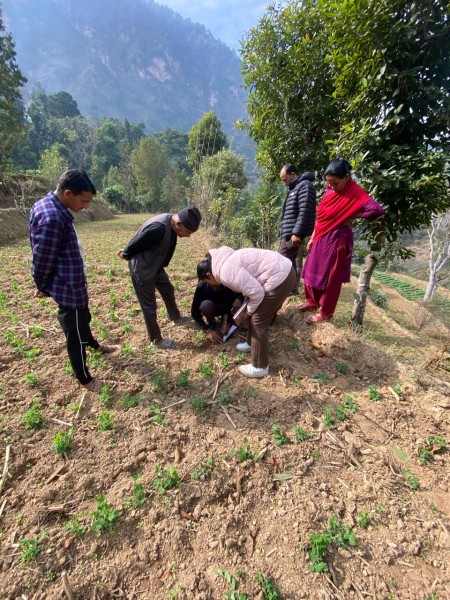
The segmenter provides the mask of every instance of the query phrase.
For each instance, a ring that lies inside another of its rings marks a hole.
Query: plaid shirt
[[[86,308],[88,304],[88,296],[83,261],[73,223],[73,216],[69,211],[51,191],[46,197],[34,204],[30,213],[30,241],[32,252],[32,276],[38,290],[52,297],[58,304],[68,308]]]

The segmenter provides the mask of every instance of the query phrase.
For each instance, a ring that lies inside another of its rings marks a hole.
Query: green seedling
[[[246,594],[239,592],[239,584],[237,579],[228,572],[221,569],[216,569],[216,572],[228,582],[231,588],[231,591],[225,593],[224,597],[230,600],[248,600],[248,596]]]
[[[142,477],[142,473],[138,473],[133,476],[134,483],[132,492],[132,496],[127,496],[125,500],[125,505],[129,508],[138,508],[142,506],[146,503],[148,499],[148,495],[145,489],[144,485],[140,480]]]
[[[178,376],[176,378],[176,384],[183,388],[187,388],[189,384],[189,377],[191,372],[190,369],[186,369],[188,370],[183,370],[179,372]]]
[[[402,472],[405,477],[405,479],[407,484],[411,489],[416,491],[416,490],[420,489],[420,482],[416,477],[412,475],[410,470],[408,469],[403,469]]]
[[[425,464],[433,459],[433,453],[425,447],[421,447],[420,449],[419,447],[419,461],[421,465],[425,465]]]
[[[298,425],[295,429],[295,436],[297,441],[304,441],[308,440],[311,436],[311,433],[309,432],[305,429]]]
[[[121,347],[121,353],[123,357],[128,358],[132,356],[133,354],[133,348],[131,344],[129,343],[123,343]]]
[[[220,364],[222,370],[225,371],[229,368],[229,359],[226,354],[222,351],[218,353],[218,357]]]
[[[298,339],[295,337],[291,337],[288,342],[289,346],[290,349],[293,350],[297,351],[300,350],[300,345]]]
[[[336,368],[339,374],[348,374],[349,370],[349,365],[346,363],[342,362],[337,364]]]
[[[33,337],[37,338],[41,338],[43,334],[42,329],[40,326],[34,325],[30,327],[30,331]]]
[[[41,550],[40,544],[46,537],[47,533],[44,531],[39,538],[22,538],[19,542],[19,549],[21,556],[19,561],[21,566],[25,565],[28,562],[35,559],[40,554]]]
[[[244,438],[241,445],[237,451],[233,449],[230,453],[231,457],[236,457],[239,462],[242,463],[249,460],[256,462],[258,459],[258,453],[253,453],[248,442],[247,438]]]
[[[64,367],[64,371],[67,375],[74,376],[74,372],[72,367],[69,361],[66,361]]]
[[[190,404],[192,409],[194,413],[199,414],[205,414],[206,412],[206,402],[202,396],[195,394],[190,399]]]
[[[90,353],[90,354],[87,358],[87,363],[90,369],[97,370],[104,366],[105,360],[104,356],[99,352],[95,350]]]
[[[206,461],[201,463],[197,468],[192,471],[192,478],[195,480],[206,480],[210,478],[214,470],[215,466],[215,461],[214,457],[209,457]]]
[[[109,387],[107,384],[103,384],[103,385],[100,392],[99,397],[100,402],[106,407],[110,406],[112,402],[112,400]]]
[[[102,411],[99,415],[97,422],[97,427],[99,431],[103,432],[108,431],[113,429],[114,424],[112,418],[112,413],[109,411]]]
[[[376,506],[375,511],[376,514],[379,515],[383,515],[386,511],[386,507],[384,504],[380,503],[380,504]]]
[[[80,514],[72,519],[71,521],[64,526],[64,530],[80,538],[83,537],[88,530],[88,526],[81,525],[81,521],[82,515]]]
[[[401,381],[399,380],[398,380],[395,385],[393,389],[396,394],[400,397],[403,397],[403,385]]]
[[[290,438],[283,432],[281,430],[279,424],[276,423],[272,425],[272,430],[274,437],[274,442],[276,446],[281,446],[285,444],[287,444],[291,442]]]
[[[342,398],[342,405],[352,413],[356,413],[357,411],[357,406],[352,397],[353,396],[346,396]]]
[[[371,521],[371,517],[369,512],[363,510],[359,513],[357,523],[359,527],[363,529],[367,528],[370,525]]]
[[[338,420],[342,421],[346,420],[348,416],[346,407],[338,404],[335,409],[335,413]]]
[[[310,569],[315,572],[322,572],[328,568],[328,564],[324,559],[329,546],[334,542],[345,549],[351,546],[356,546],[356,539],[352,530],[347,526],[338,523],[337,515],[333,515],[329,520],[329,528],[321,533],[310,535],[310,548],[308,552],[311,562]]]
[[[207,360],[202,362],[198,364],[198,369],[200,376],[202,379],[213,376],[215,372],[214,366],[211,360],[209,359]]]
[[[356,541],[355,536],[353,532],[350,527],[338,523],[337,516],[333,515],[330,519],[329,523],[329,527],[333,537],[340,547],[346,549],[351,546],[356,546]]]
[[[441,436],[428,435],[426,439],[426,446],[419,448],[419,461],[421,465],[425,465],[429,461],[433,460],[435,454],[447,450],[447,443],[445,439]]]
[[[121,403],[123,408],[126,410],[128,410],[137,406],[142,402],[142,400],[141,396],[137,395],[133,396],[126,396],[122,399]]]
[[[63,454],[67,452],[71,449],[73,440],[73,428],[70,428],[68,432],[58,432],[54,437],[52,442],[53,444],[53,449],[55,453]]]
[[[180,477],[177,471],[174,466],[171,466],[167,469],[165,469],[159,465],[155,465],[155,472],[156,476],[152,483],[153,487],[159,494],[163,494],[172,489],[178,488],[180,483]]]
[[[322,384],[327,384],[329,380],[329,379],[326,373],[322,372],[320,372],[311,376],[312,379],[317,381]]]
[[[218,400],[221,405],[224,406],[231,404],[233,400],[233,395],[234,391],[233,388],[229,387],[224,387],[226,388],[223,388],[218,396]]]
[[[302,385],[302,381],[301,377],[297,376],[294,376],[293,381],[293,383],[296,388],[300,388]]]
[[[271,579],[264,577],[262,573],[258,572],[255,576],[255,581],[260,583],[263,593],[264,600],[283,600],[280,592]]]
[[[21,418],[21,422],[25,425],[26,429],[40,429],[43,424],[43,418],[42,414],[39,409],[40,409],[40,403],[35,403]]]
[[[241,364],[246,362],[248,358],[246,354],[242,352],[240,352],[237,354],[236,361],[239,364]]]
[[[164,390],[167,384],[167,380],[166,375],[164,372],[161,371],[154,374],[151,379],[153,391],[156,393],[161,392]]]
[[[122,330],[124,334],[127,334],[132,332],[133,330],[133,326],[127,321],[125,321],[123,325],[123,326]]]
[[[27,373],[29,374],[25,374],[23,377],[30,387],[33,388],[37,386],[38,382],[38,376],[34,373]]]
[[[91,527],[94,532],[109,531],[107,532],[113,533],[119,521],[119,514],[118,510],[110,506],[107,501],[105,495],[101,495],[96,500],[96,509],[92,513],[93,520]]]
[[[151,421],[155,424],[162,426],[166,425],[168,422],[168,418],[165,413],[162,412],[159,406],[160,405],[154,404],[151,408],[150,406]]]
[[[335,424],[335,418],[334,418],[332,413],[332,409],[330,406],[326,406],[324,410],[325,411],[325,415],[323,421],[322,421],[325,426],[331,426]]]
[[[371,384],[368,388],[368,394],[369,400],[374,401],[379,401],[382,397],[382,395],[378,389],[378,386],[375,384]]]

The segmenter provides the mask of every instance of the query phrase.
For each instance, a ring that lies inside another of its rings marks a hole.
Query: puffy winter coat
[[[292,181],[289,185],[289,191],[284,203],[283,207],[279,234],[281,239],[289,240],[292,234],[293,234],[303,239],[313,233],[316,213],[316,193],[314,183],[315,175],[311,172],[306,172]]]
[[[224,246],[217,249],[210,249],[212,274],[218,282],[235,291],[241,293],[250,299],[246,310],[250,315],[254,313],[262,301],[266,292],[272,291],[282,283],[288,276],[292,267],[292,262],[278,253],[270,250],[251,248],[240,249],[236,251],[229,247]]]

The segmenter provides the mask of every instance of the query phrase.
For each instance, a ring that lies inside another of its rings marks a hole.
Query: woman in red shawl
[[[325,170],[325,178],[327,182],[327,191],[318,206],[315,228],[308,245],[310,252],[307,257],[303,271],[304,287],[306,303],[299,307],[302,312],[320,309],[318,313],[309,317],[307,323],[316,323],[332,318],[339,298],[342,284],[350,281],[353,235],[351,228],[352,219],[361,218],[372,220],[379,218],[385,210],[374,200],[352,179],[350,163],[342,159],[333,159]]]

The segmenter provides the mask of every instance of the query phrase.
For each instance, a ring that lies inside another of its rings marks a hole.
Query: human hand
[[[124,259],[125,261],[125,259],[123,255],[123,249],[120,249],[117,253],[117,255],[118,257]]]
[[[34,297],[38,298],[42,298],[47,297],[47,294],[39,290],[36,290],[34,296]]]
[[[313,239],[311,238],[308,242],[306,248],[307,251],[309,252],[311,248],[313,243]]]
[[[222,342],[223,340],[223,336],[216,330],[208,330],[207,337],[211,342],[217,344]]]
[[[293,233],[290,240],[293,247],[297,247],[299,246],[301,242],[301,238],[294,234]]]

